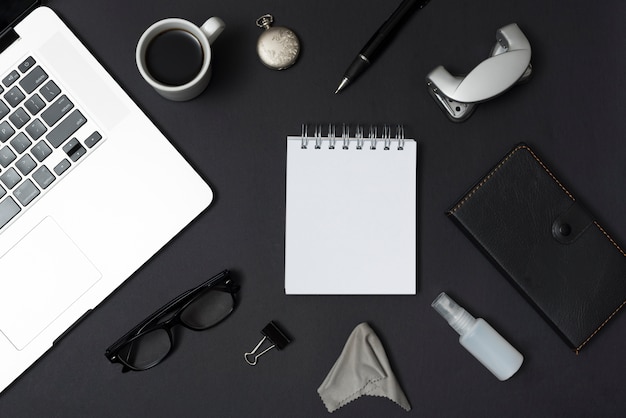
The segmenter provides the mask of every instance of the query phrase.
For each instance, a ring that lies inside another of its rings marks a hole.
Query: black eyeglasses
[[[174,344],[171,329],[176,325],[181,325],[193,330],[199,331],[208,329],[218,324],[232,313],[236,305],[235,295],[240,287],[232,283],[228,270],[224,270],[198,286],[183,293],[169,302],[150,316],[133,328],[106,350],[105,355],[112,363],[123,363],[123,373],[129,370],[140,371],[145,370],[155,366],[165,359],[172,350]]]

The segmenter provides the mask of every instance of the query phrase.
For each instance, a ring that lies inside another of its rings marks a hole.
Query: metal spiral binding
[[[405,140],[405,134],[403,125],[399,124],[395,126],[395,136],[392,132],[392,127],[389,125],[383,125],[382,135],[378,136],[378,127],[375,125],[369,125],[369,136],[365,136],[363,125],[355,125],[354,136],[350,137],[350,126],[346,124],[342,124],[341,141],[341,148],[345,150],[350,149],[351,144],[354,143],[355,149],[360,150],[364,149],[366,140],[370,143],[369,150],[376,150],[379,141],[383,141],[383,150],[391,150],[394,142],[397,143],[397,150],[404,150]],[[322,125],[314,125],[313,137],[309,137],[308,124],[302,124],[301,145],[302,149],[308,149],[309,140],[314,139],[315,142],[314,149],[321,149],[323,144],[324,139],[328,139],[328,149],[335,149],[337,140],[336,129],[336,124],[329,124],[326,136],[324,136]]]
[[[398,150],[402,150],[404,149],[405,137],[404,129],[403,125],[397,125],[396,136],[397,141],[398,139]]]
[[[364,140],[363,139],[363,130],[362,126],[358,125],[356,128],[355,136],[356,140],[356,149],[360,151],[363,147]]]
[[[376,148],[376,143],[378,138],[377,131],[377,127],[375,126],[370,126],[369,139],[370,137],[371,143],[370,148],[371,150],[375,150]]]
[[[391,145],[391,129],[389,125],[385,125],[383,128],[383,132],[382,137],[384,140],[384,150],[389,150]]]
[[[307,149],[308,141],[308,128],[307,124],[302,124],[301,143],[301,149]]]
[[[346,150],[349,149],[350,136],[349,127],[347,127],[344,123],[342,126],[342,136],[343,142],[342,149]]]
[[[335,140],[336,136],[335,125],[331,124],[329,124],[328,139],[329,137],[329,149],[335,149]]]
[[[316,125],[315,130],[315,149],[319,149],[321,148],[322,136],[322,126],[320,125]]]

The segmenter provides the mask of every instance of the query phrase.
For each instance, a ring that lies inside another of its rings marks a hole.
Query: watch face
[[[270,27],[263,32],[259,38],[257,46],[257,50],[260,60],[269,68],[280,70],[288,68],[295,63],[299,54],[300,46],[298,38],[294,32],[287,28],[283,27]]]

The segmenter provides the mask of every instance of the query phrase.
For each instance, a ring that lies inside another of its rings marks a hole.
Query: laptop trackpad
[[[58,317],[96,282],[102,275],[52,218],[47,217],[32,230],[0,259],[0,330],[18,350],[22,349]]]

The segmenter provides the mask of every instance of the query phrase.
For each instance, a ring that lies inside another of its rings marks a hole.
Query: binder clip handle
[[[258,358],[274,348],[281,350],[291,342],[291,339],[271,320],[262,330],[263,337],[251,352],[244,353],[244,359],[249,365],[254,366],[258,363]],[[270,345],[257,354],[261,347],[267,340]]]

